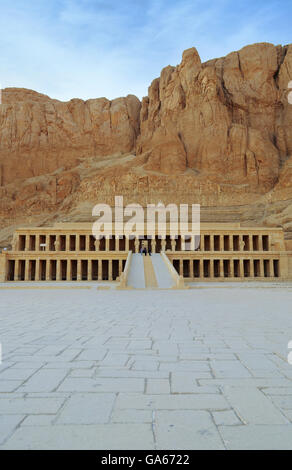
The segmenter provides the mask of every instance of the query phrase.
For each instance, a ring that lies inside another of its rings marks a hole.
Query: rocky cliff
[[[167,66],[149,87],[148,95],[141,102],[133,95],[111,101],[102,98],[85,101],[74,99],[68,102],[60,102],[30,90],[10,88],[3,91],[0,109],[0,240],[6,244],[14,227],[19,224],[48,224],[56,220],[90,220],[91,206],[100,201],[113,203],[114,194],[123,194],[126,202],[138,202],[145,204],[151,201],[199,203],[203,206],[203,220],[226,221],[230,220],[271,225],[283,225],[288,239],[292,236],[292,105],[287,102],[288,84],[292,79],[292,45],[282,47],[263,43],[248,46],[225,57],[202,63],[196,49],[192,48],[184,52],[181,63],[177,67]]]

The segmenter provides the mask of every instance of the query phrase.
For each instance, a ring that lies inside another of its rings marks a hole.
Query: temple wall
[[[143,242],[152,253],[165,252],[177,272],[187,280],[203,281],[222,280],[283,280],[292,278],[292,251],[286,251],[290,246],[284,238],[282,229],[242,227],[238,224],[202,224],[200,234],[188,240],[181,236],[170,237],[169,226],[163,239],[158,236],[148,237],[146,233],[142,236],[144,240],[115,236],[96,240],[91,232],[92,224],[56,224],[56,227],[30,228],[18,229],[13,236],[12,250],[0,255],[0,281],[59,281],[104,280],[115,281],[121,277],[129,251],[138,253]]]
[[[1,255],[0,253],[0,282],[4,282],[6,280],[7,266],[7,258],[6,253],[2,253]]]
[[[289,279],[291,279],[292,281],[292,252],[291,250],[290,255],[288,255],[288,275]]]

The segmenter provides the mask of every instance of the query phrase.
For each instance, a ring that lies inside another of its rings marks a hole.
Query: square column
[[[78,234],[76,234],[76,251],[79,252],[80,250],[80,235]]]
[[[88,261],[88,270],[87,277],[88,281],[92,281],[92,261],[90,258]]]
[[[89,235],[85,235],[85,251],[89,251],[90,245],[90,237]]]
[[[16,259],[15,262],[15,269],[14,280],[17,281],[19,280],[19,259]]]
[[[182,259],[179,259],[179,275],[182,275],[183,272],[182,267],[183,269],[183,264]]]
[[[109,241],[110,241],[108,237],[106,237],[105,242],[105,251],[108,252],[109,252]]]
[[[46,281],[49,281],[50,279],[50,262],[48,258],[46,261]]]
[[[27,258],[25,261],[25,281],[28,281],[29,279],[29,261]]]
[[[121,276],[122,272],[122,261],[123,260],[119,259],[119,278]]]
[[[35,280],[38,281],[40,280],[40,260],[38,259],[36,259],[36,267],[35,276]]]
[[[210,278],[214,278],[214,259],[211,258],[210,261]]]
[[[126,235],[125,240],[125,251],[128,252],[129,250],[129,239]]]
[[[68,234],[66,234],[66,244],[65,248],[66,252],[70,251],[70,235]]]
[[[190,259],[190,277],[193,278],[194,278],[194,260],[192,259]]]
[[[201,251],[204,251],[205,249],[204,239],[204,235],[201,234],[200,237],[200,247]]]
[[[260,259],[259,266],[259,275],[260,277],[264,277],[264,264],[263,259]]]
[[[100,258],[98,261],[98,281],[102,281],[102,261]]]
[[[81,261],[79,258],[77,261],[77,281],[81,281]]]
[[[274,264],[272,259],[269,260],[270,264],[270,277],[274,277],[275,276],[274,269]]]
[[[253,258],[251,258],[249,259],[250,263],[250,277],[254,277],[254,262]]]
[[[71,263],[71,259],[68,259],[67,261],[67,265],[66,280],[69,281],[71,280],[72,274]]]
[[[223,259],[220,259],[219,262],[219,275],[220,277],[224,277],[224,270]]]
[[[234,260],[232,259],[230,259],[230,277],[233,278],[234,278]]]
[[[119,251],[119,237],[118,234],[115,238],[115,251]]]
[[[258,240],[259,238],[259,251],[263,251],[263,242],[262,235],[259,235]]]
[[[243,259],[240,259],[239,262],[239,274],[241,278],[244,278],[244,270]]]
[[[57,259],[56,264],[56,281],[60,281],[61,279],[61,260],[59,259]]]
[[[108,262],[108,273],[109,281],[112,281],[113,280],[112,273],[112,262],[111,258]]]
[[[203,260],[202,257],[199,261],[199,270],[200,270],[199,272],[200,278],[203,278],[204,276],[203,264]]]
[[[224,251],[224,237],[223,235],[219,235],[219,251]]]
[[[35,250],[38,251],[40,251],[40,235],[38,234],[36,234],[35,246]]]
[[[185,251],[186,247],[186,245],[185,236],[181,236],[181,251]]]
[[[45,239],[44,243],[46,244],[45,249],[45,251],[50,251],[49,241],[50,239],[49,235],[45,235]]]
[[[253,251],[253,239],[252,235],[249,235],[249,251]]]

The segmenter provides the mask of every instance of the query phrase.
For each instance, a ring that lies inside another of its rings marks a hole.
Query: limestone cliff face
[[[248,46],[225,57],[202,63],[195,47],[185,51],[178,67],[167,66],[149,87],[148,95],[141,102],[133,95],[111,101],[102,98],[85,101],[74,99],[68,102],[61,102],[30,90],[10,88],[3,91],[0,111],[0,240],[6,240],[14,225],[21,223],[52,223],[55,219],[82,220],[88,219],[93,204],[99,201],[112,203],[114,194],[124,194],[126,202],[192,202],[201,203],[206,210],[207,220],[241,220],[242,222],[281,225],[292,235],[292,107],[287,100],[288,84],[292,79],[292,46],[279,46],[263,43]]]
[[[37,176],[52,172],[59,168],[67,169],[77,165],[82,158],[97,155],[102,156],[112,154],[129,152],[134,148],[137,135],[139,134],[139,123],[140,101],[133,95],[111,101],[104,98],[83,101],[76,98],[64,103],[29,90],[23,90],[10,88],[3,91],[2,96],[3,103],[0,107],[0,161],[2,176],[2,186],[15,180]]]
[[[148,155],[147,168],[165,173],[181,173],[188,168],[195,170],[197,175],[218,183],[247,184],[267,191],[272,188],[277,181],[282,163],[291,156],[292,144],[292,106],[288,104],[286,90],[292,71],[292,46],[283,47],[269,44],[256,44],[244,48],[225,57],[202,64],[195,48],[185,51],[180,65],[163,69],[159,79],[154,80],[149,89],[148,97],[143,99],[141,113],[141,133],[138,140],[137,148],[139,153]],[[171,145],[172,151],[167,151]]]

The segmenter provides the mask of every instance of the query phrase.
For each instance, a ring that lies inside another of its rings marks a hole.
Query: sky
[[[113,98],[134,94],[140,98],[147,95],[150,82],[158,76],[163,67],[180,63],[183,50],[195,46],[203,61],[222,56],[255,42],[269,42],[282,45],[292,43],[292,4],[291,0],[147,0],[0,0],[0,88],[19,87],[32,89],[64,101],[74,98],[87,99],[101,97]]]

